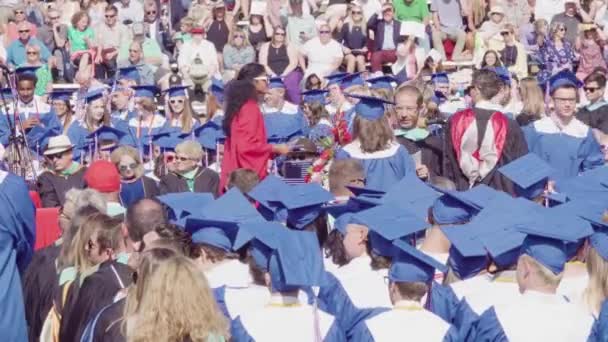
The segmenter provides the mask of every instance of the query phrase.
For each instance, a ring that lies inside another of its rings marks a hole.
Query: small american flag
[[[285,161],[284,172],[284,181],[288,184],[302,184],[306,183],[305,179],[308,173],[308,170],[312,167],[313,161],[305,160],[302,161],[296,160]]]

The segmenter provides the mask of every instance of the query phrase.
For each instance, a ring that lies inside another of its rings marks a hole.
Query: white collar
[[[504,109],[501,105],[485,100],[483,100],[476,103],[475,104],[475,108],[487,110],[502,112]]]
[[[573,118],[566,126],[560,127],[555,120],[557,120],[549,116],[548,116],[536,121],[533,124],[536,131],[540,133],[555,134],[560,133],[568,135],[573,137],[580,138],[584,138],[588,135],[589,127],[585,124],[576,118]]]

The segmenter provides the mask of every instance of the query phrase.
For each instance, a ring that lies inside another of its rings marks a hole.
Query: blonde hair
[[[472,0],[470,6],[470,15],[474,25],[476,27],[480,26],[485,20],[487,15],[486,8],[486,4],[484,0]]]
[[[536,260],[530,256],[526,254],[521,254],[520,258],[528,263],[542,282],[548,286],[557,287],[561,281],[563,274],[563,272],[556,274]]]
[[[88,103],[86,109],[85,119],[84,122],[87,128],[90,132],[94,131],[93,127],[89,127],[90,114],[90,110],[92,106],[92,104],[98,101],[100,101],[104,102],[104,99],[105,98],[100,98]],[[108,126],[110,126],[110,113],[107,107],[104,103],[104,112],[103,116],[101,120],[101,125]]]
[[[120,146],[111,153],[110,159],[113,164],[115,164],[118,169],[120,161],[123,156],[128,156],[132,158],[138,165],[134,171],[135,175],[135,178],[140,178],[144,173],[144,168],[140,156],[139,152],[134,147],[128,146]]]
[[[553,22],[550,27],[548,36],[551,41],[554,41],[556,37],[556,33],[558,32],[559,28],[563,27],[566,28],[566,26],[563,22],[557,21],[555,22]]]
[[[98,234],[98,240],[103,237],[107,237],[111,240],[108,244],[100,247],[101,248],[106,248],[116,246],[118,242],[117,239],[121,236],[116,234],[120,232],[120,228],[121,221],[114,219],[103,213],[96,213],[87,217],[74,236],[72,246],[74,253],[74,266],[77,272],[82,272],[94,266],[95,266],[88,255],[87,247],[96,231]]]
[[[353,32],[352,31],[354,27],[358,27],[361,29],[361,33],[365,36],[367,36],[367,23],[363,14],[363,13],[360,15],[361,19],[358,23],[353,20],[352,10],[356,8],[357,8],[362,12],[364,11],[363,10],[361,6],[357,5],[353,5],[350,10],[351,11],[350,15],[346,18],[345,23],[349,23],[349,32]]]
[[[193,342],[206,342],[210,336],[219,335],[229,338],[228,323],[220,312],[204,275],[196,267],[192,261],[167,249],[153,249],[143,253],[143,259],[138,269],[136,282],[130,287],[126,300],[122,328],[127,341],[131,342],[164,341],[182,341],[186,339]],[[164,255],[159,257],[160,250],[164,250]]]
[[[520,91],[521,99],[523,106],[522,112],[539,118],[545,111],[544,95],[535,78],[527,77],[522,79],[519,87]]]
[[[599,315],[601,305],[606,298],[608,298],[608,261],[601,257],[595,248],[591,247],[588,252],[586,262],[587,273],[589,274],[589,279],[587,287],[583,293],[583,299],[592,314],[596,317]]]
[[[175,149],[175,154],[181,153],[186,155],[194,159],[201,160],[203,156],[203,151],[201,145],[197,141],[191,140],[187,140],[178,144]]]
[[[234,34],[239,33],[243,35],[243,43],[241,48],[243,48],[251,45],[248,36],[247,31],[237,27],[237,28],[234,29],[230,31],[228,41],[231,46],[236,47],[233,43],[234,39]]]

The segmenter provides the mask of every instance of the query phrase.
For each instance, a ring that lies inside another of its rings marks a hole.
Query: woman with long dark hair
[[[267,92],[268,82],[265,67],[256,63],[250,63],[241,68],[236,79],[227,85],[225,93],[225,113],[222,125],[226,136],[221,171],[220,186],[219,191],[223,193],[229,175],[234,169],[245,168],[255,171],[262,180],[267,174],[268,162],[272,153],[285,154],[290,151],[287,145],[270,145],[267,141],[263,117],[257,101]]]

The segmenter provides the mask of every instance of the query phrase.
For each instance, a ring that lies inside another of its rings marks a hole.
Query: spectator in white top
[[[204,29],[200,27],[196,27],[191,30],[192,39],[183,43],[178,60],[178,64],[185,83],[189,85],[192,84],[192,77],[200,78],[205,77],[208,81],[212,75],[219,73],[219,62],[214,44],[204,38]]]
[[[316,26],[314,17],[302,11],[302,0],[289,0],[289,3],[291,11],[287,19],[287,24],[286,28],[288,41],[294,47],[299,47],[305,44],[305,43],[316,35]]]
[[[135,22],[139,22],[143,21],[144,17],[144,11],[142,3],[138,0],[121,0],[114,3],[118,10],[118,18],[119,22],[129,25]]]
[[[501,36],[501,30],[503,29],[505,22],[504,17],[505,19],[504,10],[499,6],[493,6],[490,11],[489,15],[489,20],[485,21],[481,26],[478,31],[481,39],[484,43],[486,48],[493,50],[500,50],[504,46],[504,42]]]
[[[551,22],[552,18],[556,15],[560,13],[564,7],[566,0],[535,0],[534,13],[535,20],[543,19],[547,21],[547,22]]]
[[[329,25],[325,23],[320,26],[318,36],[309,40],[302,46],[301,50],[300,65],[305,71],[305,77],[311,74],[315,74],[321,77],[325,77],[338,69],[342,62],[343,56],[342,46],[331,37],[331,31]],[[309,61],[307,65],[305,58]]]

